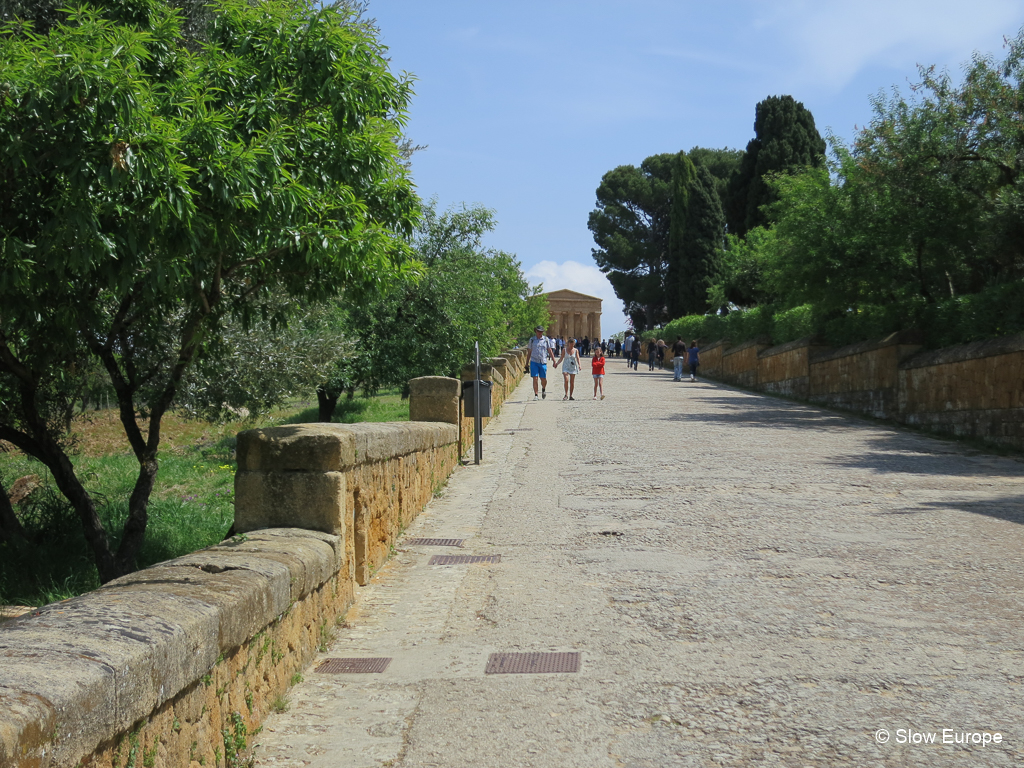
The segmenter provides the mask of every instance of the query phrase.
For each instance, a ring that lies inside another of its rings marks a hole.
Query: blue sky
[[[620,304],[591,258],[592,239],[586,225],[602,174],[621,164],[637,165],[648,155],[700,146],[744,148],[753,135],[754,105],[769,95],[791,94],[811,110],[822,135],[829,130],[848,142],[871,118],[870,96],[898,85],[906,93],[921,63],[957,72],[976,50],[1002,59],[1004,36],[1014,36],[1024,23],[1024,0],[913,0],[702,2],[656,0],[504,3],[456,1],[371,0],[368,16],[376,19],[395,71],[407,71],[417,78],[407,133],[412,140],[429,147],[413,157],[413,176],[423,198],[437,197],[440,207],[477,202],[495,210],[499,224],[487,245],[517,254],[529,279],[549,290],[569,288],[604,298],[603,330],[608,335],[626,327]]]

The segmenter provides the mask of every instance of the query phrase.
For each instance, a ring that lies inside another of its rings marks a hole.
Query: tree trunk
[[[139,474],[129,500],[129,513],[123,529],[122,538],[116,554],[116,566],[122,576],[137,570],[137,556],[144,542],[148,518],[148,502],[154,486],[158,470],[158,464],[154,451],[152,456],[140,462]],[[152,419],[149,428],[153,429]]]
[[[92,550],[101,583],[105,583],[124,574],[119,571],[110,547],[106,531],[97,513],[94,501],[76,476],[73,465],[64,452],[54,445],[43,460],[50,471],[59,490],[70,501],[80,518],[86,540]]]
[[[24,530],[14,511],[13,507],[8,496],[7,490],[0,481],[0,542],[4,542],[13,543],[16,538],[24,539],[26,538]]]
[[[325,387],[317,387],[318,409],[318,422],[329,423],[332,418],[339,398],[341,393],[332,391]]]

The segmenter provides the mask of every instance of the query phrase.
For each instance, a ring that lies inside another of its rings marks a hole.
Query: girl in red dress
[[[602,401],[605,397],[603,390],[603,382],[605,370],[605,359],[599,347],[595,349],[592,359],[592,372],[594,380],[594,399],[598,399],[598,393],[600,389],[600,398]]]

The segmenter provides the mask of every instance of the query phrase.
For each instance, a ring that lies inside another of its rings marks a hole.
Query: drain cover
[[[579,671],[579,652],[528,652],[526,653],[495,653],[490,655],[484,674],[546,673],[574,673]]]
[[[502,555],[498,555],[485,556],[471,555],[434,555],[428,562],[429,565],[448,565],[478,563],[499,563]]]
[[[404,543],[408,545],[431,546],[462,547],[464,539],[423,538],[413,538]]]
[[[321,663],[314,671],[318,673],[336,674],[349,673],[380,673],[385,671],[393,658],[387,657],[378,658],[330,658]]]

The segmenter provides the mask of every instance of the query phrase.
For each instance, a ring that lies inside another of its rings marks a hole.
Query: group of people
[[[544,335],[544,327],[538,326],[535,330],[535,337],[530,339],[529,347],[531,351],[530,364],[535,399],[546,399],[547,365],[549,359],[555,368],[562,367],[564,390],[563,400],[574,400],[575,377],[582,372],[582,357],[591,354],[592,375],[594,380],[594,399],[605,399],[603,384],[605,372],[605,353],[610,347],[612,354],[625,356],[628,367],[637,370],[643,343],[630,331],[626,333],[624,341],[591,341],[586,336],[578,346],[575,339],[549,338]],[[696,381],[696,371],[699,364],[699,349],[695,340],[688,347],[680,335],[672,346],[674,369],[674,381],[681,382],[685,365],[689,365],[690,381]],[[654,370],[655,364],[663,361],[667,345],[660,341],[648,344],[649,370]]]
[[[543,327],[539,326],[535,329],[535,337],[530,340],[529,347],[531,351],[530,362],[531,376],[533,380],[534,399],[546,399],[547,373],[547,361],[551,360],[555,368],[562,366],[564,390],[563,400],[575,400],[574,393],[576,376],[581,373],[583,367],[580,350],[576,345],[575,339],[570,338],[560,345],[556,341],[545,336]],[[594,392],[593,399],[605,399],[603,384],[605,372],[605,360],[604,351],[600,344],[595,344],[591,358],[592,375],[594,380]],[[541,388],[538,392],[538,382]]]
[[[684,364],[689,366],[691,381],[696,381],[696,370],[699,365],[699,348],[695,339],[688,348],[680,335],[672,346],[674,370],[674,381],[682,381]],[[637,370],[642,349],[642,341],[631,332],[627,332],[623,345],[628,367]],[[654,371],[656,366],[660,367],[663,363],[668,345],[660,340],[652,341],[648,345],[647,351],[649,370]]]
[[[594,339],[585,336],[579,340],[572,339],[577,350],[582,356],[588,356],[593,352],[599,351],[602,356],[616,356],[622,353],[623,342],[619,340],[607,339],[602,340]],[[551,339],[556,345],[556,355],[560,355],[568,343],[565,337],[558,336]]]

